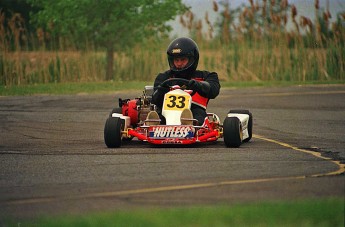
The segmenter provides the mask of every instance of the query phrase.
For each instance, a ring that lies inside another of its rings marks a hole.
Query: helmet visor
[[[168,59],[169,65],[171,70],[177,72],[183,72],[184,70],[188,70],[194,63],[195,59],[194,56],[170,56],[169,54]]]

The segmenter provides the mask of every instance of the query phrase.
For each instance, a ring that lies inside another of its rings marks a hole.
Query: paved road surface
[[[328,197],[344,197],[344,174],[338,175],[344,170],[345,156],[345,85],[334,85],[330,86],[298,86],[279,88],[222,89],[220,96],[209,104],[209,112],[216,112],[222,121],[229,109],[250,109],[254,117],[254,139],[237,149],[226,148],[221,140],[204,146],[159,148],[136,141],[124,145],[118,149],[106,149],[103,140],[103,129],[106,118],[118,98],[133,98],[139,96],[142,91],[132,91],[120,93],[93,95],[9,97],[0,97],[0,218],[6,216],[18,218],[69,213],[74,214],[115,209],[128,209],[140,207],[158,207],[191,205],[243,203],[256,201],[287,200]]]

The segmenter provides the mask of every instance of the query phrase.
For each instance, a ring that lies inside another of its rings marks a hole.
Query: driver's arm
[[[208,85],[204,85],[201,87],[205,88],[202,90],[205,91],[203,95],[208,98],[210,99],[214,99],[215,98],[219,95],[220,91],[220,84],[218,76],[218,74],[214,72],[210,72],[212,73],[208,73],[205,79],[205,84],[207,83]]]
[[[220,85],[217,73],[213,72],[210,73],[206,71],[200,72],[201,71],[197,72],[200,73],[194,78],[202,78],[203,80],[204,81],[199,81],[192,79],[190,81],[188,85],[188,88],[197,92],[202,96],[210,99],[214,99],[219,93],[220,89]]]

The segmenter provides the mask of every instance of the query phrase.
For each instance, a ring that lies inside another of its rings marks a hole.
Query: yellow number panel
[[[182,110],[188,108],[188,107],[190,96],[186,95],[169,94],[165,96],[165,97],[163,109],[166,110]]]

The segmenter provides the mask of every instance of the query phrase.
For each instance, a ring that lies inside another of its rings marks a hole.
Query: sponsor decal
[[[182,51],[182,50],[178,48],[179,49],[173,49],[172,52],[173,54],[177,53],[181,53]]]
[[[183,142],[179,140],[164,140],[163,139],[162,144],[183,144]]]
[[[149,130],[149,137],[152,138],[190,138],[194,137],[194,128],[190,126],[151,126]]]

